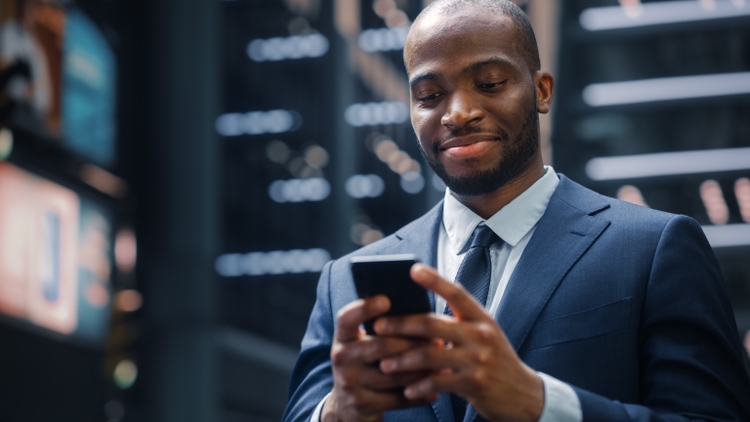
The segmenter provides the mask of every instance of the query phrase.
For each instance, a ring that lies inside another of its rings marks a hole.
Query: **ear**
[[[549,112],[554,90],[554,79],[548,72],[536,71],[533,77],[536,90],[536,106],[539,113],[545,114]]]

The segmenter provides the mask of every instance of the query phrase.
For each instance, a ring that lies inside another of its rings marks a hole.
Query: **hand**
[[[359,326],[365,321],[387,312],[390,307],[389,299],[384,296],[375,296],[370,298],[358,300],[342,308],[338,315],[338,325],[331,351],[334,386],[332,393],[324,404],[321,415],[321,421],[378,421],[383,419],[385,410],[422,405],[435,400],[438,396],[426,394],[414,399],[405,398],[402,388],[428,375],[425,371],[402,371],[392,374],[384,374],[378,367],[379,360],[402,353],[415,348],[424,347],[430,341],[387,336],[370,336]]]
[[[542,380],[535,372],[521,361],[502,331],[491,316],[458,284],[452,283],[442,278],[432,269],[420,264],[412,266],[411,275],[415,282],[445,298],[456,318],[440,315],[412,315],[400,317],[384,317],[375,322],[375,330],[379,335],[431,338],[443,339],[448,346],[443,348],[429,347],[408,350],[395,356],[381,360],[380,367],[385,374],[410,373],[417,371],[428,371],[428,375],[424,378],[409,384],[403,393],[407,399],[416,400],[432,397],[439,392],[451,392],[466,398],[485,419],[492,421],[537,421],[541,415],[544,402],[544,389]]]

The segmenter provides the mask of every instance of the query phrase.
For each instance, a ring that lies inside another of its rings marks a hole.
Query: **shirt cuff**
[[[322,414],[322,409],[326,401],[330,395],[330,391],[319,403],[316,407],[310,419],[310,422],[320,422],[321,412]],[[545,391],[546,393],[546,388]]]
[[[579,399],[571,386],[555,378],[541,372],[537,372],[543,381],[545,398],[542,413],[539,422],[582,422],[582,411]]]

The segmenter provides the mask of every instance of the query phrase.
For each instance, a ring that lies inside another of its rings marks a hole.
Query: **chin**
[[[496,191],[525,173],[534,163],[535,151],[528,148],[524,153],[501,159],[481,170],[458,172],[448,171],[442,163],[434,161],[427,161],[433,170],[453,193],[463,196],[479,196],[489,194]]]
[[[452,192],[462,196],[479,196],[489,194],[496,191],[508,182],[507,181],[501,180],[485,180],[475,177],[455,177],[448,179],[443,179],[443,180]]]

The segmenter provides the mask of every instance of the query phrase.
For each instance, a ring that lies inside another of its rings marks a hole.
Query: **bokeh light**
[[[118,291],[115,297],[115,306],[120,310],[124,312],[132,312],[136,311],[141,308],[143,301],[142,295],[138,291],[130,289]]]
[[[113,380],[118,387],[122,389],[128,389],[135,383],[138,373],[138,369],[135,363],[129,359],[124,359],[117,364],[113,373]]]

